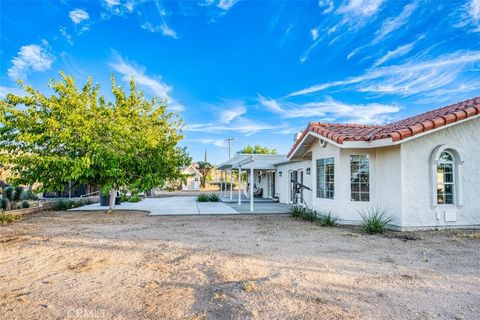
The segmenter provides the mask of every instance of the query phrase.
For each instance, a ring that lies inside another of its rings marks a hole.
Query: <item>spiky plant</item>
[[[322,211],[324,212],[320,212],[320,214],[318,216],[319,223],[323,226],[332,227],[336,225],[339,220],[339,217],[335,215],[330,211]]]
[[[388,209],[383,208],[377,205],[378,206],[368,208],[367,210],[360,211],[359,213],[362,218],[362,229],[366,232],[372,234],[383,233],[386,228],[386,226],[394,220],[392,216],[388,215]]]

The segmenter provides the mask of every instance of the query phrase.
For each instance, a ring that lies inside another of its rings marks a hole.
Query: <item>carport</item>
[[[217,166],[217,169],[222,171],[222,176],[226,177],[229,172],[229,180],[230,186],[229,195],[227,195],[227,183],[221,183],[221,197],[233,203],[233,172],[236,170],[238,174],[238,194],[237,198],[239,207],[242,205],[242,182],[241,180],[242,170],[247,171],[247,183],[249,187],[248,191],[245,195],[246,200],[250,202],[250,212],[254,212],[254,207],[255,199],[254,195],[255,177],[255,172],[261,176],[273,177],[273,183],[268,185],[269,189],[271,187],[268,191],[272,199],[275,196],[274,191],[274,178],[276,169],[275,164],[287,161],[285,155],[261,154],[237,154],[235,157]]]

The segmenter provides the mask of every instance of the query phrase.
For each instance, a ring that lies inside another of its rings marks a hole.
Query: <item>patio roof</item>
[[[239,168],[248,164],[253,160],[253,170],[271,170],[275,169],[276,164],[288,161],[286,155],[274,154],[237,154],[236,156],[229,160],[217,166],[217,169],[222,171]]]

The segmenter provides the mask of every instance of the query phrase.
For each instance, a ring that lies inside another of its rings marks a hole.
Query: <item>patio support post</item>
[[[230,170],[230,201],[234,200],[233,199],[233,172],[231,168]]]
[[[241,166],[239,166],[238,169],[238,205],[241,205],[241,172],[242,174],[241,170]]]
[[[253,158],[250,163],[250,212],[252,212],[254,211],[253,202],[254,204],[253,198],[254,180],[254,175],[253,162]]]

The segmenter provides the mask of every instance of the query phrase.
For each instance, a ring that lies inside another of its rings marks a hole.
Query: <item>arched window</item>
[[[436,171],[436,175],[437,205],[453,205],[455,201],[456,188],[455,181],[455,159],[452,153],[446,151],[442,151],[437,162]]]

